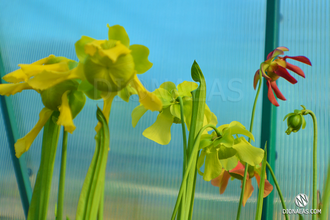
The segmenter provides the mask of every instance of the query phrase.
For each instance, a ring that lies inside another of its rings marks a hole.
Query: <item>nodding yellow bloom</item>
[[[191,91],[197,89],[198,83],[185,81],[176,86],[173,82],[166,82],[160,85],[161,86],[152,93],[162,101],[163,107],[160,111],[154,124],[147,128],[143,133],[144,136],[149,139],[154,141],[159,144],[164,145],[170,144],[171,136],[171,127],[173,123],[178,124],[185,123],[188,130],[190,130],[192,109],[193,102],[192,97]],[[142,116],[150,109],[147,105],[140,101],[141,105],[137,106],[132,112],[132,126],[135,127]],[[203,125],[211,124],[215,125],[217,124],[217,120],[216,116],[212,113],[207,105],[205,105],[205,108]],[[181,107],[179,101],[179,96],[182,100],[183,110],[183,118],[181,118]]]
[[[88,97],[92,99],[104,99],[103,113],[108,122],[113,98],[117,95],[124,100],[128,102],[131,95],[136,94],[139,96],[139,102],[152,111],[160,111],[162,108],[162,103],[158,97],[146,90],[136,75],[144,73],[152,67],[152,63],[148,61],[149,49],[142,45],[130,45],[129,38],[124,28],[118,25],[108,26],[109,30],[108,35],[108,40],[98,40],[85,36],[75,43],[77,57],[79,58],[79,63],[82,67],[82,71],[86,80],[80,84],[80,89],[85,92]],[[96,128],[97,131],[100,127],[100,123]]]
[[[71,133],[75,130],[73,119],[80,111],[84,105],[85,99],[83,92],[77,90],[79,83],[75,79],[83,80],[84,78],[81,71],[81,67],[77,66],[77,62],[63,57],[58,57],[51,55],[47,57],[30,64],[19,64],[21,68],[6,75],[2,78],[9,84],[0,84],[0,95],[13,95],[24,90],[32,89],[40,93],[45,108],[42,109],[39,115],[39,120],[33,129],[24,137],[18,140],[15,145],[16,156],[19,157],[28,150],[36,137],[54,111],[59,111],[60,114],[56,124],[64,126],[65,130]]]

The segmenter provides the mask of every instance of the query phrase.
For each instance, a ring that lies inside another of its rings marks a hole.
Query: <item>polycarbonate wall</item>
[[[305,55],[311,60],[313,67],[294,61],[290,61],[290,63],[297,65],[304,70],[306,77],[305,79],[295,74],[298,84],[292,85],[284,80],[280,80],[279,88],[287,99],[287,102],[281,102],[277,111],[276,150],[277,148],[276,172],[286,203],[287,209],[297,209],[293,199],[301,192],[309,196],[310,203],[305,208],[312,209],[312,164],[313,142],[313,122],[311,116],[305,116],[307,125],[305,129],[288,136],[285,132],[287,125],[282,120],[287,113],[292,112],[296,109],[302,109],[299,105],[303,105],[314,112],[317,118],[318,128],[318,182],[317,187],[323,196],[327,168],[330,156],[329,140],[330,124],[330,102],[329,98],[330,90],[328,86],[330,79],[330,57],[329,53],[330,49],[330,2],[326,0],[313,1],[305,0],[300,1],[282,1],[280,6],[281,16],[279,38],[279,44],[287,46],[290,50],[289,55]],[[284,219],[279,198],[275,193],[274,210],[274,219]],[[298,219],[298,215],[292,215],[289,219]]]
[[[74,49],[74,44],[83,35],[99,39],[107,39],[107,22],[111,25],[119,24],[125,27],[132,44],[143,44],[150,49],[149,61],[153,62],[153,68],[139,77],[146,88],[152,91],[165,81],[172,81],[177,84],[185,80],[191,81],[190,69],[194,59],[198,62],[205,76],[207,83],[207,103],[218,118],[219,125],[229,123],[234,120],[239,121],[248,128],[255,92],[252,85],[254,74],[264,57],[265,16],[266,2],[261,0],[248,1],[240,0],[232,2],[224,1],[173,1],[159,2],[155,1],[79,2],[54,1],[47,2],[41,0],[28,3],[24,1],[0,2],[0,47],[6,73],[16,70],[19,63],[29,63],[52,54],[77,60]],[[138,98],[133,96],[128,104],[116,98],[110,116],[110,130],[111,142],[107,168],[105,191],[105,219],[127,220],[136,219],[169,219],[174,206],[182,175],[182,141],[180,125],[172,125],[172,139],[169,145],[161,146],[143,137],[142,132],[156,120],[157,113],[148,112],[133,129],[131,123],[131,112],[138,104]],[[278,110],[278,124],[276,172],[288,205],[295,195],[291,190],[296,188],[297,178],[311,178],[310,162],[299,162],[302,158],[306,161],[310,154],[310,145],[300,138],[311,132],[311,120],[307,120],[308,126],[304,131],[287,137],[285,133],[285,123],[280,120],[287,112],[299,108],[299,104],[305,104],[324,120],[319,122],[319,127],[327,133],[329,126],[325,119],[329,112],[327,99],[329,92],[326,86],[330,79],[314,78],[316,76],[326,76],[326,50],[323,44],[315,40],[309,29],[303,26],[305,22],[299,21],[304,29],[289,29],[292,23],[285,25],[285,15],[295,19],[283,2],[281,6],[282,20],[280,27],[280,43],[289,47],[292,55],[303,54],[311,58],[314,67],[302,66],[306,73],[306,80],[301,79],[294,87],[281,80],[279,86],[289,101],[280,103]],[[73,135],[69,134],[64,213],[74,220],[77,203],[81,187],[94,151],[94,127],[97,121],[95,115],[97,105],[102,107],[102,103],[88,100],[84,109],[75,120],[76,129]],[[218,189],[198,176],[195,196],[194,219],[235,219],[240,191],[240,181],[236,180],[230,182],[225,193],[220,196]],[[0,219],[24,219],[7,143],[5,130],[1,115],[0,124],[0,175]],[[12,97],[20,137],[24,136],[37,123],[39,111],[43,108],[40,97],[35,91],[25,91]],[[31,182],[33,187],[40,162],[41,133],[26,154],[26,160]],[[61,150],[59,141],[53,179],[51,198],[49,206],[48,219],[54,219],[54,209],[56,203]],[[320,185],[324,178],[325,166],[329,153],[325,148],[328,139],[321,140],[320,135],[319,156]],[[256,190],[242,211],[242,219],[254,219],[257,194]],[[253,134],[257,140],[254,145],[259,147],[261,126],[261,105],[262,95],[258,102]],[[304,11],[311,10],[310,16],[320,16],[314,8],[304,4],[301,9],[290,5],[303,15]],[[274,219],[282,218],[281,211],[275,191]],[[306,91],[324,95],[316,102],[311,101],[312,97]],[[301,193],[309,193],[304,189],[311,188],[311,183],[304,183]],[[302,99],[304,103],[299,102],[294,94],[307,94]],[[294,156],[292,173],[282,172],[287,170]],[[304,142],[303,147],[297,146],[298,141]],[[329,33],[329,22],[327,28],[323,33]],[[254,188],[257,188],[256,180],[253,180]],[[308,137],[308,143],[312,141],[312,137]],[[299,151],[300,147],[309,151]],[[294,183],[288,182],[289,176]],[[288,157],[288,148],[292,156]],[[316,50],[313,45],[320,45]],[[315,31],[315,37],[320,32]],[[295,41],[298,37],[302,41]]]

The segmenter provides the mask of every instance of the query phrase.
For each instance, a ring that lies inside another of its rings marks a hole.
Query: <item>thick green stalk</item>
[[[183,167],[182,176],[183,178],[186,169],[187,163],[187,144],[186,131],[184,119],[184,115],[183,102],[181,97],[180,96],[176,99],[178,99],[180,105],[181,119],[182,130],[183,144]],[[178,220],[179,220],[184,218],[184,213],[182,210],[183,203],[181,202],[179,211],[178,216]],[[185,186],[184,188],[184,193],[183,191],[182,201],[185,201]]]
[[[59,112],[57,111],[52,114],[52,115],[47,122],[44,127],[42,146],[41,155],[41,160],[37,177],[33,192],[31,204],[29,210],[28,216],[27,220],[46,220],[47,216],[49,197],[51,188],[51,184],[56,153],[57,144],[59,135],[59,127],[56,123]]]
[[[274,183],[275,185],[280,198],[283,209],[287,209],[285,204],[283,196],[279,185],[276,178],[274,173],[269,163],[267,161],[266,165],[269,170],[274,181]],[[285,219],[288,220],[289,218],[288,219],[288,214],[285,214]]]
[[[188,175],[191,169],[194,159],[195,158],[191,157],[188,159],[187,168],[184,174],[180,188],[176,202],[172,215],[171,219],[174,220],[176,215],[179,208],[180,202],[184,202],[180,199],[182,199],[184,188],[186,184]],[[217,128],[213,125],[212,124],[208,124],[201,129],[196,138],[196,142],[194,144],[192,151],[198,153],[198,149],[200,141],[201,135],[203,134],[204,130],[210,127],[214,129],[217,133],[219,136],[220,134],[220,133]]]
[[[313,209],[317,209],[317,120],[315,115],[312,111],[308,110],[307,113],[310,114],[313,120],[313,128],[314,132],[313,143],[313,192],[312,207]],[[312,219],[315,220],[316,220],[317,216],[316,215],[312,215]]]
[[[58,200],[57,211],[57,215],[56,219],[58,220],[62,220],[63,212],[64,199],[65,185],[65,179],[66,167],[67,149],[67,144],[68,132],[63,129],[63,133],[62,152],[61,160],[60,177],[59,181]]]
[[[322,208],[322,212],[320,218],[322,220],[327,220],[328,218],[330,198],[330,162],[328,165],[328,169],[326,182],[324,187],[322,201],[323,203],[321,207],[319,208]]]
[[[100,206],[103,207],[102,198],[103,200],[104,186],[105,176],[108,153],[110,142],[110,136],[108,124],[102,111],[98,107],[97,112],[97,118],[101,125],[101,129],[97,133],[96,138],[96,145],[95,152],[84,182],[81,192],[78,204],[76,216],[76,220],[84,220],[95,219],[103,213],[100,210]]]
[[[200,130],[203,126],[205,105],[206,95],[206,84],[205,79],[201,70],[199,66],[195,60],[191,68],[191,75],[193,80],[200,83],[197,89],[192,92],[192,98],[193,102],[192,107],[192,113],[188,144],[188,148],[187,152],[188,156],[188,160],[192,159],[192,163],[195,165],[197,162],[198,151],[193,151],[193,148],[196,141],[196,138]],[[184,211],[185,211],[183,220],[187,219],[190,211],[190,207],[192,207],[194,202],[193,191],[195,189],[195,185],[196,167],[190,167],[189,172],[186,190],[186,198],[184,202]]]
[[[261,87],[262,81],[262,76],[261,67],[260,65],[259,76],[259,82],[257,92],[255,98],[253,107],[252,112],[251,120],[250,125],[250,130],[249,130],[252,134],[254,118],[255,114],[256,106],[257,102]],[[244,193],[246,182],[247,172],[248,168],[248,164],[246,162],[245,166],[245,170],[243,179],[242,188],[240,196],[240,199],[238,208],[237,215],[236,219],[238,220],[240,219],[240,215],[241,209]],[[248,139],[249,143],[251,143],[251,139],[250,138]]]

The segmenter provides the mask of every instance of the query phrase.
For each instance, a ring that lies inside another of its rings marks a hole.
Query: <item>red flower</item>
[[[242,181],[243,182],[245,167],[242,163],[238,162],[237,166],[234,169],[227,171],[223,169],[221,174],[217,177],[215,179],[211,180],[211,185],[219,187],[220,194],[223,194],[227,186],[230,177],[233,177]],[[256,178],[259,188],[260,182],[260,177],[261,167],[253,167],[249,166],[248,170],[247,179],[244,192],[243,201],[242,200],[243,206],[245,206],[247,199],[251,196],[254,189],[252,185],[251,180],[254,176]],[[271,192],[273,190],[273,186],[271,185],[267,179],[265,179],[264,194],[264,198],[268,196]]]
[[[278,107],[279,105],[273,93],[273,90],[278,98],[282,100],[287,100],[285,98],[278,88],[276,84],[276,80],[280,77],[282,77],[288,81],[293,84],[297,83],[297,80],[291,76],[287,69],[292,71],[301,76],[305,78],[305,74],[299,67],[292,64],[286,62],[286,59],[292,59],[306,64],[311,65],[310,61],[307,57],[303,56],[289,56],[279,57],[279,55],[283,55],[285,51],[289,51],[289,49],[285,47],[278,47],[267,55],[267,60],[261,64],[261,68],[262,76],[268,81],[266,81],[268,89],[268,97],[271,103]],[[255,74],[254,79],[254,89],[256,89],[256,86],[259,80],[259,73],[260,69],[258,69]]]

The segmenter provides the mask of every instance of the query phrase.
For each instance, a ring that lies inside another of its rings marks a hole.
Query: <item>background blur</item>
[[[234,120],[239,121],[248,129],[255,92],[253,88],[253,77],[264,57],[266,18],[266,0],[204,1],[150,1],[73,1],[25,1],[0,1],[0,50],[5,73],[16,70],[19,63],[30,63],[49,55],[64,56],[76,60],[74,44],[83,35],[106,40],[108,31],[107,24],[124,26],[130,38],[131,44],[142,44],[150,49],[149,61],[153,62],[153,68],[139,77],[147,89],[152,91],[165,81],[171,81],[177,84],[185,80],[191,81],[190,68],[195,59],[200,66],[207,80],[207,104],[217,117],[219,125],[229,123]],[[290,49],[287,55],[306,55],[311,61],[314,67],[291,61],[303,69],[306,75],[304,79],[293,73],[299,82],[293,86],[282,78],[277,82],[287,101],[279,101],[280,106],[277,110],[276,139],[277,160],[274,168],[288,208],[295,209],[294,199],[297,194],[306,193],[312,201],[312,157],[313,127],[311,117],[306,116],[307,128],[289,136],[284,133],[288,126],[282,120],[286,114],[303,105],[315,112],[318,119],[318,189],[323,190],[327,165],[330,156],[329,139],[330,125],[329,121],[330,45],[330,2],[326,0],[311,1],[307,0],[288,0],[280,2],[279,45]],[[108,157],[105,191],[105,219],[127,220],[170,219],[180,184],[182,168],[182,142],[180,125],[172,125],[172,140],[169,145],[161,146],[143,137],[141,132],[155,121],[157,113],[148,112],[134,129],[131,124],[131,112],[138,104],[138,98],[133,96],[129,103],[115,98],[110,119],[111,149]],[[75,120],[76,130],[73,135],[69,135],[64,212],[70,219],[74,219],[81,187],[94,151],[94,140],[96,120],[96,104],[102,107],[102,103],[88,100],[84,109]],[[238,180],[230,181],[224,194],[220,195],[218,189],[197,176],[194,219],[235,219],[241,184]],[[8,135],[4,125],[3,112],[0,111],[0,219],[25,219],[9,150]],[[25,91],[11,97],[14,108],[13,114],[17,122],[19,137],[23,137],[37,122],[42,105],[39,94],[33,91]],[[29,178],[33,187],[39,166],[42,136],[41,132],[25,156]],[[48,219],[55,219],[54,212],[58,187],[61,147],[58,148],[54,172]],[[242,211],[242,219],[254,219],[257,195],[257,185],[254,178],[254,193]],[[256,139],[254,146],[260,147],[262,95],[258,102],[253,134]],[[284,219],[278,193],[274,190],[273,219]],[[299,219],[293,214],[289,219]]]

